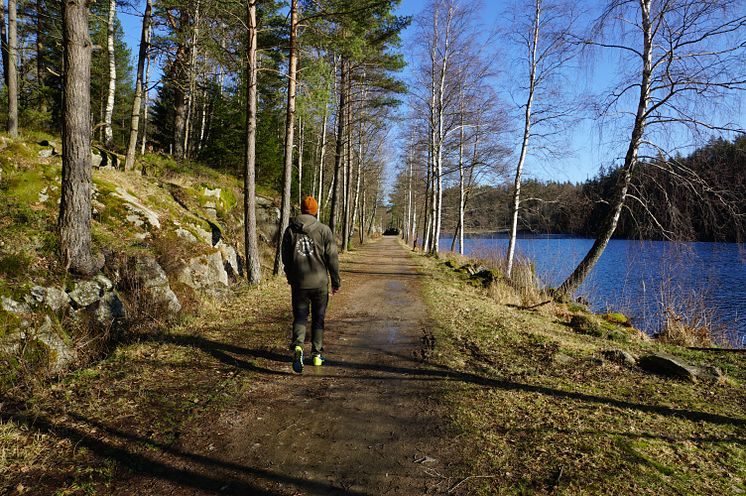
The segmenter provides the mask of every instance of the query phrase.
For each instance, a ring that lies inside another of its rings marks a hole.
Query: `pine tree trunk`
[[[109,81],[104,120],[104,143],[110,147],[112,143],[113,139],[112,121],[115,101],[116,83],[117,78],[116,67],[114,38],[115,30],[116,8],[116,0],[109,0],[109,7],[107,37],[107,47],[109,67]]]
[[[46,84],[45,63],[43,37],[46,35],[42,19],[45,14],[45,7],[42,0],[36,0],[35,8],[36,12],[36,65],[37,79],[39,98],[39,111],[45,115],[48,111],[46,91]]]
[[[342,58],[340,73],[339,98],[339,103],[337,111],[337,125],[334,172],[333,184],[331,196],[330,217],[329,226],[333,233],[336,232],[337,222],[338,196],[340,174],[342,166],[344,150],[344,117],[347,105],[346,94],[347,62]]]
[[[60,235],[60,250],[63,262],[70,272],[88,276],[99,269],[91,254],[91,200],[92,178],[91,160],[90,85],[91,43],[89,36],[87,0],[66,0],[63,4],[63,30],[64,70],[62,141],[63,153],[61,195],[59,225]]]
[[[245,254],[247,276],[250,283],[255,285],[261,283],[261,266],[258,245],[255,186],[256,152],[257,89],[257,36],[256,5],[258,0],[249,0],[247,8],[248,43],[247,54],[248,58],[246,71],[247,75],[247,107],[246,146],[244,184],[244,194]]]
[[[8,76],[7,80],[8,90],[8,110],[7,131],[13,137],[18,136],[18,91],[17,60],[18,55],[17,36],[17,0],[9,0],[8,5],[8,65],[7,72]]]
[[[149,114],[149,93],[150,81],[151,59],[149,49],[146,55],[145,76],[143,85],[142,108],[142,135],[140,138],[140,153],[144,155],[146,153],[148,132]],[[146,44],[149,48],[152,34],[152,23],[147,33]]]
[[[145,65],[149,48],[148,35],[150,28],[152,12],[152,0],[147,0],[143,20],[139,52],[137,69],[135,93],[133,101],[130,126],[130,132],[124,166],[125,170],[132,170],[134,167],[139,131],[139,127],[144,89],[144,83],[143,85]]]
[[[600,258],[615,231],[625,203],[633,172],[637,164],[639,147],[642,141],[645,128],[647,111],[650,102],[652,69],[653,29],[650,19],[650,12],[652,0],[640,0],[642,17],[643,47],[642,57],[643,67],[640,86],[640,92],[635,120],[623,166],[620,170],[613,199],[610,203],[610,209],[605,220],[603,229],[588,253],[572,273],[555,292],[554,299],[558,301],[565,301],[569,299],[582,283]]]
[[[2,54],[3,78],[6,88],[8,85],[8,68],[9,64],[8,43],[8,37],[5,12],[5,2],[0,0],[0,46]]]
[[[321,142],[319,151],[318,170],[318,192],[319,218],[320,218],[324,203],[323,188],[324,190],[324,171],[327,141],[327,129],[328,109],[325,104],[322,122]]]
[[[281,212],[273,274],[278,275],[283,268],[282,259],[282,247],[281,238],[289,223],[292,179],[292,167],[295,120],[296,111],[295,107],[296,101],[296,84],[298,53],[297,39],[299,11],[298,0],[292,0],[291,9],[291,26],[288,83],[287,111],[286,118],[283,185],[283,194],[281,204]]]
[[[298,142],[298,203],[300,206],[303,196],[303,156],[304,132],[303,121],[301,116],[298,120],[298,133],[299,137]]]

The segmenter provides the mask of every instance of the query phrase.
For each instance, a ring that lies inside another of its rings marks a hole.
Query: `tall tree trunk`
[[[324,185],[324,173],[327,139],[327,130],[328,106],[325,105],[322,120],[321,141],[319,153],[318,168],[318,191],[319,217],[324,203],[323,189]]]
[[[42,0],[36,0],[35,6],[36,14],[36,64],[37,80],[39,99],[39,110],[43,115],[48,112],[46,88],[45,60],[43,38],[46,34],[42,18],[46,15],[44,1]]]
[[[598,261],[615,231],[625,202],[633,171],[637,164],[639,147],[642,140],[645,128],[647,111],[650,103],[652,71],[653,31],[650,16],[652,0],[640,0],[642,17],[643,49],[641,55],[643,66],[640,85],[640,91],[636,115],[630,139],[623,166],[620,170],[613,198],[609,205],[610,209],[604,222],[602,230],[588,253],[572,273],[555,292],[554,299],[560,301],[568,300],[582,283]]]
[[[283,186],[283,193],[281,205],[281,213],[273,275],[278,275],[283,268],[282,259],[282,236],[289,223],[292,179],[292,166],[294,138],[296,93],[296,82],[298,55],[297,39],[299,11],[298,0],[292,0],[291,7],[291,21],[289,56],[288,89],[285,140]]]
[[[333,233],[336,231],[337,223],[337,217],[339,181],[342,166],[344,150],[344,117],[347,105],[346,95],[347,61],[344,59],[341,60],[339,94],[339,103],[337,111],[337,127],[335,151],[335,157],[333,186],[331,196],[330,219],[329,226]]]
[[[246,145],[244,183],[244,199],[245,255],[248,282],[255,285],[261,283],[261,266],[258,245],[255,190],[256,140],[257,102],[257,36],[256,5],[258,0],[249,0],[247,7],[248,42],[247,53],[247,106]]]
[[[135,93],[132,106],[130,125],[130,131],[127,150],[125,158],[124,170],[132,170],[134,166],[139,130],[140,117],[142,112],[142,104],[144,89],[144,77],[145,63],[148,56],[149,47],[148,34],[150,30],[152,11],[152,0],[147,0],[143,19],[140,44],[138,58]]]
[[[140,137],[141,149],[141,154],[145,154],[147,147],[148,128],[149,118],[149,97],[150,81],[151,57],[149,48],[152,35],[152,23],[147,32],[146,44],[148,48],[146,55],[145,75],[143,87],[142,108],[142,117],[143,121],[142,126],[142,136]]]
[[[9,64],[8,43],[8,37],[5,12],[5,2],[0,0],[0,40],[2,55],[3,79],[7,88],[8,84],[8,68]]]
[[[116,4],[116,0],[109,0],[109,8],[107,34],[107,48],[109,67],[109,81],[104,120],[104,142],[107,146],[111,146],[113,139],[112,123],[115,100],[116,84],[117,77],[116,68],[114,34],[115,36]]]
[[[303,196],[303,157],[304,149],[303,151],[304,137],[304,130],[302,117],[299,117],[298,121],[298,133],[299,137],[298,142],[298,203],[300,206]]]
[[[343,221],[341,253],[347,252],[351,231],[351,220],[352,178],[352,105],[353,100],[352,85],[352,73],[350,67],[347,82],[347,90],[349,102],[347,106],[346,119],[346,131],[345,136],[346,150],[344,184]]]
[[[8,5],[8,83],[8,110],[7,131],[13,137],[18,136],[18,93],[17,58],[18,54],[17,37],[17,0],[9,0]]]
[[[535,6],[533,22],[533,32],[531,41],[529,45],[529,63],[530,67],[529,82],[529,93],[525,107],[524,120],[524,128],[520,153],[514,181],[513,198],[511,209],[511,226],[507,258],[507,266],[506,275],[510,279],[512,272],[517,235],[517,229],[520,206],[521,180],[522,172],[527,152],[532,121],[532,106],[534,98],[537,64],[537,55],[540,30],[541,0],[535,0]]]
[[[190,53],[188,69],[188,92],[186,98],[186,113],[183,150],[186,157],[191,157],[192,153],[190,152],[191,140],[191,135],[193,127],[192,123],[194,111],[194,107],[196,92],[196,73],[197,43],[199,34],[200,14],[200,1],[197,0],[195,5],[194,20],[190,45]]]
[[[91,42],[89,35],[87,0],[66,0],[63,4],[63,36],[64,70],[62,144],[63,150],[61,196],[59,221],[60,249],[63,262],[70,272],[89,276],[99,269],[91,254],[91,200],[92,178],[91,159],[90,84]]]

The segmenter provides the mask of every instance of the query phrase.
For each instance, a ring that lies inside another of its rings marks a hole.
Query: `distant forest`
[[[640,168],[646,173],[635,175],[631,190],[633,196],[645,201],[629,200],[614,237],[630,239],[742,242],[746,219],[746,135],[733,140],[715,139],[688,156],[651,164],[656,166]],[[523,185],[524,198],[518,228],[523,232],[561,234],[595,237],[608,211],[608,202],[617,179],[617,169],[601,170],[597,177],[580,184],[527,180]],[[510,221],[512,194],[511,185],[504,184],[499,186],[477,186],[471,190],[466,209],[466,231],[507,231]],[[456,229],[458,209],[458,188],[449,188],[445,191],[444,230],[452,232]],[[696,180],[681,182],[677,171],[695,172]]]

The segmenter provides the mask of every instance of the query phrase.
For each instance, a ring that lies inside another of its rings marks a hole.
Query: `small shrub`
[[[709,347],[713,345],[713,340],[711,326],[706,322],[693,323],[692,320],[678,314],[674,310],[669,308],[666,313],[666,317],[661,331],[656,334],[656,338],[661,342],[683,346],[692,347]]]

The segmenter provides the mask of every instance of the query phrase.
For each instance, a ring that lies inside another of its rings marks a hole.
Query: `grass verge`
[[[532,309],[496,303],[487,290],[476,288],[453,270],[431,258],[417,257],[428,276],[424,289],[439,347],[432,359],[455,372],[461,380],[449,381],[446,397],[457,444],[471,473],[457,489],[463,494],[560,494],[569,495],[614,494],[746,494],[746,365],[743,353],[720,354],[683,348],[642,339],[612,339],[611,333],[600,337],[575,333],[566,322],[578,310],[552,304]],[[678,355],[696,365],[714,365],[725,371],[728,378],[718,383],[690,383],[651,375],[636,367],[619,365],[603,358],[602,351],[620,349],[639,355],[662,351]]]

